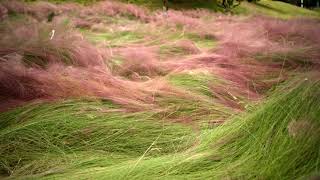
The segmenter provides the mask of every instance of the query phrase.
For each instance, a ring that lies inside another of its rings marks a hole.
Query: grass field
[[[0,52],[0,179],[289,179],[311,179],[320,177],[320,73],[320,39],[315,35],[320,33],[319,13],[279,2],[262,0],[255,4],[244,2],[233,10],[232,14],[214,13],[221,10],[213,4],[185,3],[166,13],[159,9],[160,5],[152,1],[139,0],[127,4],[117,1],[94,2],[85,5],[63,2],[53,4],[43,1],[30,2],[0,1]],[[55,15],[52,22],[46,22],[52,11]],[[206,7],[206,9],[190,9],[190,7]]]

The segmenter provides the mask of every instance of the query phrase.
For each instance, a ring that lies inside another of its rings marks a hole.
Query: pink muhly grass
[[[314,36],[314,34],[318,34],[320,31],[320,21],[316,19],[310,19],[304,18],[306,19],[300,18],[301,19],[284,20],[280,20],[272,19],[264,17],[259,17],[259,22],[261,23],[268,33],[269,37],[276,40],[281,40],[278,38],[288,39],[286,40],[296,41],[300,43],[305,43],[309,42],[318,43],[320,42],[320,38],[318,36]]]
[[[253,30],[251,24],[247,23],[237,23],[233,24],[227,24],[223,26],[224,32],[220,35],[218,34],[216,35],[220,41],[219,43],[220,45],[219,51],[225,55],[232,57],[246,56],[254,53],[264,51],[272,46],[273,44],[267,37],[263,29],[256,25]]]
[[[33,87],[41,84],[38,80],[33,78],[28,75],[29,72],[21,63],[12,61],[14,62],[2,62],[0,68],[0,95],[9,99],[11,98],[14,99],[26,100],[30,100],[45,96],[44,92],[40,91],[42,90]]]
[[[0,55],[4,56],[8,54],[19,54],[24,57],[22,60],[26,63],[32,65],[45,66],[51,63],[63,63],[81,66],[101,66],[105,63],[102,57],[93,46],[83,40],[81,35],[76,34],[62,26],[53,26],[29,23],[30,24],[21,24],[21,22],[14,25],[6,25],[1,29],[3,33],[3,37],[0,41]],[[51,39],[51,30],[55,29],[55,36]]]
[[[70,4],[54,5],[43,2],[28,4],[19,1],[0,1],[0,17],[5,17],[8,12],[26,13],[40,21],[45,19],[49,11],[60,13],[76,12],[79,17],[70,16],[76,27],[95,29],[94,24],[103,23],[103,16],[132,16],[145,22],[150,22],[151,26],[164,28],[171,27],[175,30],[190,33],[190,32],[202,35],[210,35],[219,41],[219,47],[201,54],[191,41],[180,41],[174,45],[183,49],[184,53],[192,55],[175,61],[169,60],[164,63],[159,61],[158,56],[152,48],[142,47],[113,49],[114,53],[122,59],[121,63],[116,65],[116,69],[109,70],[105,62],[112,63],[113,55],[106,55],[84,40],[82,36],[63,26],[30,23],[24,24],[5,25],[0,28],[0,107],[38,99],[51,99],[87,97],[95,97],[109,99],[130,109],[137,110],[155,106],[156,97],[175,96],[190,98],[187,93],[177,90],[158,77],[171,71],[176,72],[187,70],[204,69],[228,82],[222,86],[210,86],[213,96],[225,105],[240,110],[245,109],[241,101],[258,99],[275,84],[286,78],[286,66],[299,69],[300,63],[295,61],[302,59],[308,59],[313,66],[319,65],[320,49],[319,45],[320,39],[313,34],[319,34],[320,27],[318,20],[301,20],[297,19],[285,21],[262,17],[256,17],[243,19],[231,16],[212,14],[206,11],[197,10],[193,11],[169,11],[167,15],[157,11],[153,16],[148,10],[132,5],[111,1],[100,2],[88,7]],[[289,58],[283,66],[282,58],[279,62],[273,59],[277,53]],[[272,61],[259,60],[257,56],[259,53]],[[55,36],[50,41],[50,35],[52,29],[56,30]],[[12,103],[3,105],[3,98]],[[202,20],[203,16],[210,16],[210,19]],[[303,51],[295,51],[303,47]]]
[[[63,65],[53,64],[47,69],[29,68],[22,65],[12,64],[10,65],[1,63],[0,74],[0,97],[12,102],[19,102],[18,106],[23,102],[27,102],[39,99],[44,100],[51,100],[69,98],[81,98],[85,97],[92,98],[96,97],[113,101],[115,103],[122,105],[128,109],[135,110],[149,107],[146,105],[152,103],[152,99],[148,93],[139,89],[137,84],[129,81],[125,81],[114,77],[102,70],[90,67],[89,68],[73,67],[67,67]]]
[[[82,16],[92,15],[96,14],[113,16],[117,15],[128,16],[132,16],[144,21],[149,21],[150,16],[148,15],[149,11],[146,9],[135,5],[122,3],[114,1],[103,1],[95,4],[91,6],[89,6],[85,8],[81,11]]]
[[[1,95],[12,96],[18,99],[28,100],[46,96],[51,94],[43,88],[43,75],[48,73],[50,67],[56,64],[71,65],[86,67],[97,67],[102,68],[104,63],[101,55],[89,44],[75,36],[62,27],[54,27],[57,31],[55,36],[50,40],[49,26],[30,24],[28,25],[20,24],[1,26],[1,32],[3,33],[3,37],[0,41],[1,73]],[[50,83],[54,88],[54,83]],[[45,77],[51,77],[52,73],[51,75]]]
[[[183,53],[190,54],[197,54],[201,53],[201,51],[192,41],[188,40],[180,40],[182,41],[178,41],[176,44],[177,47],[182,49],[185,52]]]
[[[72,21],[75,27],[78,28],[84,28],[89,29],[96,23],[91,20],[79,18],[74,18],[76,19],[72,19],[74,20]]]
[[[93,68],[67,67],[63,65],[50,65],[49,69],[28,68],[22,65],[18,66],[17,64],[1,64],[0,75],[1,82],[0,85],[0,91],[1,97],[5,97],[10,100],[18,100],[26,102],[37,99],[46,99],[50,100],[52,99],[71,98],[94,97],[105,98],[111,100],[116,103],[121,104],[130,109],[137,109],[142,107],[148,100],[147,96],[134,85],[129,82],[124,82],[111,76],[110,74],[100,69]]]
[[[96,14],[88,15],[80,13],[78,17],[76,17],[72,18],[72,21],[75,26],[75,27],[80,28],[88,28],[88,29],[97,24],[102,23],[103,19],[103,16]]]
[[[8,9],[2,5],[0,3],[0,20],[2,20],[6,18],[7,16],[8,18]]]
[[[202,18],[206,17],[204,18],[214,17],[213,14],[213,13],[206,9],[194,9],[192,10],[185,10],[181,11],[183,15],[188,16],[192,18]]]
[[[103,1],[94,4],[90,6],[84,7],[79,8],[78,13],[79,13],[79,17],[74,19],[73,21],[76,27],[83,28],[90,28],[96,24],[101,23],[102,23],[104,15],[105,16],[132,16],[136,18],[145,22],[149,21],[149,20],[152,16],[149,15],[149,11],[146,9],[135,5],[122,3],[121,2],[111,1]]]
[[[68,2],[64,2],[64,3],[56,5],[56,6],[58,9],[59,13],[75,13],[79,11],[84,7],[76,3]]]
[[[165,25],[175,27],[177,26],[189,28],[196,28],[200,26],[201,24],[201,23],[197,18],[187,17],[189,16],[184,16],[182,12],[178,11],[171,10],[169,11],[168,11],[167,15],[164,15],[163,12],[157,12],[159,13],[155,14],[155,18],[154,23],[161,25]]]
[[[26,13],[28,10],[29,9],[27,4],[22,1],[14,0],[4,0],[0,2],[0,4],[6,8],[9,12],[10,13]]]
[[[58,14],[61,13],[58,7],[58,6],[48,2],[39,1],[39,2],[32,3],[32,4],[27,7],[29,7],[27,13],[31,15],[37,19],[41,21],[42,20],[47,20],[49,14],[52,13]]]
[[[127,48],[121,51],[119,55],[123,58],[123,62],[122,63],[119,67],[117,71],[118,74],[122,76],[129,77],[132,79],[148,78],[163,74],[165,73],[165,71],[161,66],[161,64],[157,61],[156,56],[156,54],[151,50],[153,49],[143,48]]]
[[[55,13],[55,15],[60,15],[64,13],[70,13],[82,9],[82,6],[78,5],[74,3],[65,3],[58,5],[52,3],[41,1],[34,2],[30,3],[26,3],[22,1],[14,0],[4,0],[0,2],[0,6],[5,7],[8,11],[10,13],[17,13],[29,15],[35,18],[40,21],[47,20],[49,14],[51,13]]]
[[[47,29],[45,24],[33,25],[26,25],[20,24],[14,28],[7,26],[2,27],[0,32],[4,35],[0,42],[0,103],[3,102],[0,106],[6,109],[5,105],[10,106],[16,106],[21,104],[39,99],[44,100],[52,100],[64,98],[96,97],[111,100],[116,103],[121,104],[128,109],[135,110],[150,108],[153,103],[152,94],[157,90],[153,90],[138,82],[134,82],[115,77],[109,71],[104,62],[104,56],[100,50],[93,47],[76,34],[63,27],[57,28],[57,34],[49,41],[49,31],[42,31]],[[137,73],[149,75],[159,71],[158,67],[153,64],[153,56],[146,53],[136,54],[136,58],[132,55],[133,51],[128,54],[132,60],[140,63],[128,63],[124,65],[128,68],[123,72],[136,70]],[[145,60],[141,68],[141,62],[138,60]],[[60,60],[67,57],[68,61]],[[11,102],[9,104],[4,102]]]

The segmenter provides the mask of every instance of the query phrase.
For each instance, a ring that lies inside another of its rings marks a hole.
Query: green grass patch
[[[214,129],[203,130],[196,145],[187,151],[174,154],[169,154],[157,157],[140,159],[135,161],[128,160],[128,161],[105,167],[99,167],[80,168],[68,170],[64,173],[55,173],[49,176],[45,176],[44,179],[86,179],[90,178],[97,179],[124,179],[128,178],[133,179],[220,179],[225,178],[236,179],[306,179],[313,175],[318,175],[320,171],[319,133],[320,127],[320,96],[319,92],[320,84],[319,80],[299,78],[284,86],[279,88],[277,93],[273,96],[265,103],[258,106],[254,112],[248,113],[234,119],[228,123]]]
[[[256,178],[279,179],[293,179],[305,178],[309,175],[319,172],[320,158],[319,150],[318,146],[320,138],[318,134],[320,127],[319,117],[320,113],[319,94],[320,81],[309,76],[307,81],[305,77],[299,78],[278,88],[275,94],[266,103],[259,107],[252,113],[236,119],[212,132],[212,136],[207,136],[206,143],[203,144],[203,148],[207,149],[220,159],[219,163],[213,164],[212,169],[216,169],[216,176],[221,177],[243,178],[248,179]],[[209,147],[217,147],[213,151]]]
[[[89,41],[96,44],[105,42],[106,43],[111,47],[116,47],[125,46],[125,45],[138,43],[143,41],[144,37],[145,36],[141,33],[133,31],[124,31],[106,32],[102,33],[94,32],[87,30],[81,30],[82,32]]]
[[[320,15],[320,8],[316,8],[312,9],[312,10],[316,12]]]
[[[185,40],[189,40],[193,42],[199,49],[207,50],[216,47],[217,40],[213,37],[209,35],[200,35],[193,33],[186,33],[181,29],[178,28],[174,30],[172,30],[172,28],[159,27],[158,29],[154,29],[147,32],[149,33],[144,33],[150,39],[147,44],[152,46],[153,45],[158,45],[163,48],[164,53],[165,53],[171,50],[167,48],[170,48],[166,45],[162,45],[169,42],[173,43],[177,43],[178,41]],[[182,49],[177,48],[173,48],[174,53],[178,54],[182,53]],[[145,29],[147,28],[149,27],[145,27]]]
[[[212,94],[210,89],[209,86],[210,82],[212,84],[218,81],[213,77],[209,75],[202,73],[191,74],[189,73],[181,73],[179,74],[172,74],[168,76],[168,78],[169,82],[176,86],[184,88],[184,89],[210,97],[212,97]]]
[[[159,47],[159,53],[161,57],[167,57],[180,56],[187,55],[190,53],[183,48],[178,46],[172,45],[163,45]]]
[[[111,71],[115,71],[119,68],[120,68],[123,63],[124,63],[125,59],[123,57],[115,55],[116,56],[110,57],[112,58],[108,61],[107,62],[108,66]]]
[[[184,91],[189,97],[187,98],[171,96],[167,97],[160,97],[156,99],[161,106],[167,107],[170,114],[173,118],[180,118],[187,117],[191,119],[200,123],[205,122],[216,119],[225,119],[229,117],[234,113],[231,109],[227,108],[220,104],[216,102],[213,98],[212,91],[208,86],[222,81],[213,77],[208,74],[202,73],[195,73],[191,74],[187,73],[180,73],[178,74],[171,74],[166,77],[169,83],[178,88]]]
[[[187,1],[171,1],[169,0],[169,4],[168,4],[170,9],[175,9],[179,10],[183,9],[187,9],[204,8],[216,11],[222,11],[222,8],[217,5],[217,1],[213,0],[207,0]],[[160,0],[120,0],[123,2],[127,2],[139,5],[142,5],[152,9],[162,9],[163,5],[162,1]]]
[[[182,151],[189,147],[193,140],[193,134],[190,127],[169,123],[164,120],[152,118],[153,113],[126,113],[116,112],[120,110],[109,102],[99,101],[67,101],[58,103],[48,103],[24,107],[11,111],[0,114],[0,166],[1,172],[15,176],[45,173],[75,166],[80,166],[81,161],[92,159],[104,161],[111,160],[105,166],[109,165],[113,161],[118,162],[117,157],[121,155],[120,159],[138,158],[141,156],[152,157],[170,153],[174,153]],[[101,163],[86,162],[88,165],[99,166]],[[86,158],[82,159],[83,155],[87,154]],[[100,156],[101,160],[96,159]]]
[[[197,47],[201,49],[211,49],[215,47],[217,43],[217,40],[216,40],[212,37],[208,35],[201,36],[196,34],[186,34],[185,37],[190,40],[194,42]]]
[[[162,113],[172,121],[176,122],[180,122],[193,125],[197,128],[209,127],[208,123],[213,120],[225,120],[236,113],[231,109],[224,106],[208,98],[204,98],[203,96],[195,96],[189,93],[189,97],[166,96],[167,97],[158,97],[154,100],[159,106],[165,109]]]
[[[288,18],[303,16],[315,17],[319,17],[320,14],[315,10],[311,10],[286,3],[278,1],[266,0],[261,0],[255,3],[241,2],[241,4],[230,10],[232,13],[239,14],[244,14],[248,15],[257,14],[261,14],[274,17],[287,19]],[[222,8],[221,1],[211,0],[199,0],[197,1],[181,1],[169,2],[169,8],[178,10],[185,9],[191,9],[202,8],[207,9],[218,12],[225,12],[226,10]],[[124,2],[134,3],[134,4],[146,6],[152,9],[159,9],[163,7],[162,1],[158,0],[121,0]]]
[[[260,0],[259,2],[253,3],[244,2],[239,6],[232,10],[234,12],[238,14],[249,14],[247,15],[254,14],[266,15],[279,18],[286,19],[294,17],[300,17],[304,16],[313,17],[319,17],[319,13],[316,12],[308,9],[297,7],[299,6],[291,5],[291,4],[278,1],[266,0]]]

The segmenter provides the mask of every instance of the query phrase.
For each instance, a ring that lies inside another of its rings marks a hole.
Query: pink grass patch
[[[163,14],[163,12],[160,12],[156,13],[154,22],[157,24],[160,24],[169,26],[174,27],[178,26],[182,27],[193,28],[199,27],[201,24],[201,23],[198,19],[186,16],[184,16],[182,12],[178,11],[170,10],[167,14]]]
[[[65,29],[67,27],[59,26],[49,26],[30,23],[27,25],[20,24],[7,26],[3,29],[4,35],[0,42],[1,47],[0,50],[0,56],[6,56],[12,54],[18,54],[22,56],[25,63],[32,65],[44,66],[51,63],[63,63],[71,65],[86,66],[104,66],[104,60],[95,47],[84,41],[81,35]],[[53,36],[52,34],[52,29],[56,30]]]
[[[6,18],[7,16],[8,18],[8,9],[2,5],[0,3],[0,20],[2,20]]]
[[[16,13],[24,13],[28,11],[29,9],[29,8],[26,3],[22,2],[23,1],[13,0],[4,0],[0,2],[1,5],[4,6],[11,14],[11,12]]]
[[[181,48],[186,54],[197,54],[201,53],[201,51],[192,41],[188,40],[182,40],[177,42],[177,47]]]
[[[149,12],[147,9],[134,5],[130,4],[126,4],[114,1],[103,1],[95,4],[91,6],[89,6],[85,8],[81,11],[81,15],[84,16],[96,15],[96,14],[113,16],[117,15],[132,16],[143,21],[149,21]]]
[[[118,52],[123,61],[119,67],[117,71],[117,74],[127,77],[134,80],[149,79],[158,75],[164,74],[166,70],[162,68],[160,63],[157,59],[156,54],[152,48],[138,47],[134,47],[132,48],[127,48],[123,49]]]
[[[171,72],[177,72],[198,69],[204,69],[227,82],[221,86],[209,85],[215,99],[229,107],[239,110],[245,110],[243,101],[249,101],[258,100],[270,87],[286,78],[287,66],[293,69],[299,68],[301,64],[306,62],[319,72],[320,66],[320,38],[315,35],[320,33],[320,24],[318,20],[295,19],[286,21],[263,17],[255,17],[247,18],[215,14],[204,10],[178,11],[171,10],[166,14],[160,11],[153,13],[144,8],[114,1],[103,1],[90,6],[83,6],[72,4],[66,4],[56,5],[45,2],[39,2],[28,4],[18,1],[0,1],[0,19],[6,17],[11,12],[27,14],[39,21],[45,20],[50,12],[54,12],[59,16],[69,17],[76,27],[95,29],[102,32],[106,28],[114,29],[129,28],[125,25],[120,27],[113,24],[106,26],[103,20],[104,16],[125,17],[132,17],[140,23],[148,23],[148,27],[157,28],[170,28],[182,33],[192,33],[197,35],[214,37],[218,42],[219,47],[203,53],[190,41],[179,41],[175,43],[165,40],[163,44],[172,44],[183,49],[184,54],[174,59],[169,59],[164,62],[159,61],[159,55],[155,51],[160,45],[145,47],[146,43],[139,45],[122,47],[117,49],[109,47],[101,51],[84,40],[81,35],[64,27],[42,23],[16,24],[12,26],[1,27],[0,52],[0,109],[39,99],[60,99],[72,97],[94,97],[105,98],[134,110],[155,107],[155,97],[160,96],[178,96],[186,98],[194,98],[184,92],[180,92],[162,80],[161,76]],[[120,57],[122,62],[118,63],[115,69],[109,69],[108,66],[116,55]],[[271,60],[267,63],[258,60],[257,53]],[[276,63],[273,58],[277,53],[282,56]],[[283,53],[286,59],[284,64],[282,58]],[[304,50],[297,53],[297,49]],[[54,28],[55,34],[51,34]]]

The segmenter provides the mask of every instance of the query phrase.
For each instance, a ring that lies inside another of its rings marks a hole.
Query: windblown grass
[[[272,63],[276,65],[281,66],[284,68],[289,69],[303,68],[304,69],[310,69],[319,67],[319,62],[316,57],[312,55],[315,54],[317,50],[310,48],[306,47],[306,48],[297,49],[286,52],[279,52],[257,55],[257,59],[263,62],[264,63]]]
[[[188,90],[202,94],[206,96],[212,96],[209,86],[211,84],[215,81],[215,79],[204,73],[199,72],[201,73],[193,72],[195,73],[190,72],[188,73],[182,73],[174,75],[170,75],[169,78],[169,82],[170,82],[176,86],[185,88]],[[216,80],[216,81],[220,81],[218,80]]]
[[[255,111],[234,119],[228,123],[217,128],[202,130],[198,144],[186,151],[179,151],[179,147],[187,147],[182,145],[175,145],[174,151],[167,151],[167,155],[156,153],[158,157],[150,155],[151,149],[159,147],[166,149],[172,148],[165,143],[172,141],[183,143],[182,137],[189,139],[187,133],[183,128],[178,131],[176,126],[165,126],[161,125],[154,130],[155,123],[153,122],[148,131],[143,130],[140,137],[139,129],[149,125],[144,119],[142,125],[136,120],[134,124],[126,125],[132,119],[119,120],[117,116],[100,116],[101,106],[97,108],[95,103],[89,105],[90,113],[79,111],[79,106],[69,102],[61,105],[42,108],[38,106],[31,108],[31,116],[25,117],[23,109],[3,114],[0,116],[13,117],[23,117],[24,125],[13,123],[0,131],[3,136],[0,141],[9,142],[10,138],[21,139],[18,144],[1,143],[6,146],[15,146],[15,152],[21,152],[30,154],[19,161],[19,153],[14,156],[5,155],[3,161],[7,168],[16,165],[14,171],[17,177],[25,173],[30,174],[26,167],[34,167],[33,177],[48,179],[83,179],[90,178],[101,179],[105,178],[114,179],[129,178],[133,179],[156,178],[173,179],[188,178],[192,179],[207,178],[257,178],[286,179],[311,177],[319,172],[319,148],[318,150],[320,124],[318,120],[320,109],[318,90],[320,86],[319,80],[315,79],[311,75],[306,78],[298,78],[287,85],[280,88],[278,93],[272,97]],[[102,133],[118,133],[109,129],[121,127],[122,136],[116,136],[124,141],[111,141],[107,146],[94,138],[87,139],[86,137],[101,137]],[[55,155],[62,153],[64,158],[75,156],[71,164],[67,161],[64,167]],[[76,120],[66,113],[58,113],[72,110],[78,118],[84,117],[82,121]],[[42,161],[37,157],[54,158],[51,164],[40,164],[50,161]],[[169,134],[161,141],[157,138],[162,131]],[[45,133],[41,136],[27,136],[28,132]],[[121,152],[127,152],[126,147],[130,147],[130,156],[121,156]],[[75,121],[77,125],[72,127],[64,125]],[[58,123],[62,114],[65,123]],[[144,138],[146,133],[155,139]],[[89,156],[84,157],[83,153],[92,152]],[[64,135],[60,132],[70,132],[74,133]],[[13,162],[12,166],[8,166],[8,162]],[[23,136],[16,134],[23,131]],[[100,128],[109,130],[104,130],[94,131]],[[7,152],[3,147],[1,152]],[[130,145],[133,141],[138,144]],[[43,115],[43,111],[50,113]],[[59,125],[59,132],[55,127]],[[131,133],[138,133],[133,137]],[[24,149],[19,149],[21,144]],[[81,135],[81,141],[77,140]],[[46,117],[46,121],[41,120]],[[133,125],[137,129],[132,129]],[[163,142],[157,146],[158,142]],[[148,148],[151,144],[153,148]],[[110,151],[114,154],[106,153]],[[48,137],[44,139],[40,137]],[[130,146],[126,146],[128,142]]]
[[[199,47],[201,49],[211,49],[215,47],[217,42],[216,43],[216,39],[212,37],[204,35],[203,36],[194,34],[190,34],[186,35],[186,37],[195,43],[197,47]]]
[[[158,156],[162,154],[175,153],[183,150],[189,147],[193,141],[192,133],[189,128],[176,124],[167,123],[165,119],[161,120],[153,120],[152,113],[124,114],[121,109],[117,108],[109,102],[99,101],[82,101],[67,101],[59,103],[54,103],[34,105],[18,109],[1,114],[1,171],[13,175],[29,175],[64,170],[63,168],[79,165],[82,160],[78,159],[78,155],[88,154],[88,159],[93,158],[98,155],[110,158],[121,156],[120,160],[129,159],[135,159],[142,155],[146,157]],[[76,163],[70,156],[81,161]],[[87,166],[93,166],[89,162]],[[52,158],[53,162],[49,159]]]
[[[26,64],[32,66],[47,67],[51,63],[60,63],[68,65],[87,66],[100,66],[104,63],[102,58],[90,44],[86,43],[74,32],[70,28],[66,27],[62,24],[58,25],[37,24],[28,19],[23,19],[13,23],[5,21],[0,26],[0,30],[3,35],[0,42],[1,48],[0,55],[3,56],[15,54],[22,56],[22,61]],[[55,30],[55,34],[52,35],[52,30]],[[84,49],[86,49],[87,53],[83,53]]]
[[[127,31],[106,32],[102,33],[96,33],[88,31],[83,31],[86,38],[88,38],[88,40],[96,44],[101,43],[103,43],[109,46],[110,47],[119,47],[124,46],[130,44],[138,43],[142,41],[143,41],[143,34],[138,34],[137,32]]]
[[[172,57],[180,57],[194,54],[198,54],[201,52],[195,44],[191,41],[186,40],[182,40],[173,44],[163,45],[159,47],[159,55],[165,58]]]
[[[0,27],[0,108],[0,153],[0,178],[15,179],[244,179],[301,179],[320,174],[319,143],[320,116],[319,47],[320,39],[313,34],[319,34],[319,21],[314,19],[300,19],[282,20],[260,16],[250,17],[215,14],[207,10],[170,10],[166,15],[161,11],[153,11],[134,5],[111,1],[105,1],[87,6],[67,3],[55,4],[39,2],[25,4],[18,1],[0,1],[0,9],[4,14]],[[264,14],[294,16],[287,13],[286,7],[280,12],[272,1],[262,1],[257,4],[243,4],[252,8],[264,8]],[[52,22],[44,22],[49,11],[55,11],[57,15]],[[299,15],[310,11],[299,9]],[[55,35],[51,37],[52,29],[56,29]]]

